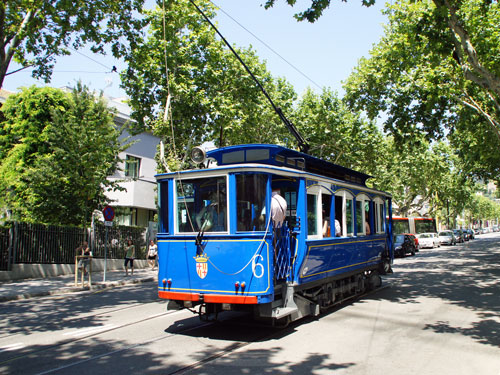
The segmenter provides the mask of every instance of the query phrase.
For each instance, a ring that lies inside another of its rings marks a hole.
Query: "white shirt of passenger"
[[[276,190],[272,192],[271,207],[271,218],[275,227],[277,228],[281,227],[285,219],[287,210],[287,203],[285,199],[281,196],[279,194]]]

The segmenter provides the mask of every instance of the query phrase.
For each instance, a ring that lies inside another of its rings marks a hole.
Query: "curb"
[[[6,296],[0,296],[0,302],[6,302],[16,300],[21,300],[47,296],[58,295],[80,292],[94,292],[98,290],[104,290],[131,284],[137,284],[149,282],[154,282],[156,278],[152,277],[147,277],[138,279],[124,280],[102,283],[97,283],[91,286],[79,287],[66,287],[58,289],[29,293],[8,295]]]

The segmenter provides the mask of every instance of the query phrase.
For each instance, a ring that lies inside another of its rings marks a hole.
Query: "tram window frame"
[[[267,222],[266,217],[266,202],[267,186],[269,177],[267,174],[259,173],[239,173],[235,175],[236,187],[236,208],[237,232],[246,232],[265,231]],[[260,205],[253,197],[247,195],[250,191],[244,188],[247,184],[251,188],[251,192],[257,194],[262,193]],[[262,184],[260,191],[255,181],[248,183],[247,179],[251,177],[255,180],[255,176],[259,176],[263,179],[259,182]],[[245,213],[250,213],[250,220],[249,225],[245,225],[245,222],[248,222],[248,218],[244,219]],[[245,209],[241,204],[253,206],[256,202],[256,208],[250,207]]]
[[[379,197],[375,197],[373,200],[375,213],[374,211],[375,226],[376,232],[377,233],[384,233],[385,231],[385,222],[384,217],[385,219],[384,206],[384,201],[383,199]]]
[[[321,203],[320,208],[321,206],[321,229],[320,233],[322,238],[329,238],[334,237],[335,231],[335,224],[332,231],[332,218],[331,219],[332,207],[333,195],[328,191],[324,191],[322,188],[321,195]],[[325,224],[327,225],[326,234],[324,234],[325,230],[324,228]],[[327,202],[329,200],[329,205]],[[323,212],[325,213],[323,216]],[[327,233],[330,232],[330,234]],[[334,224],[334,219],[333,223]],[[326,202],[326,206],[325,205]]]
[[[354,237],[354,223],[355,225],[354,216],[354,195],[349,191],[345,189],[341,189],[335,193],[335,197],[341,197],[341,213],[342,217],[338,218],[335,214],[335,219],[339,220],[341,227],[341,233],[340,237]],[[337,206],[335,212],[339,212]]]
[[[308,230],[307,231],[308,239],[314,239],[321,238],[320,235],[319,224],[321,221],[319,220],[320,216],[318,214],[318,210],[320,206],[319,198],[320,194],[312,192],[314,193],[307,192],[307,225]]]
[[[202,212],[205,207],[208,207],[217,202],[216,209],[220,208],[225,209],[224,222],[224,230],[216,230],[216,225],[212,224],[212,227],[204,229],[205,234],[220,233],[229,233],[229,215],[230,209],[228,195],[228,175],[217,175],[204,177],[180,178],[174,180],[174,231],[176,234],[197,233],[200,229],[196,219]],[[187,207],[184,214],[178,209],[182,204],[186,205],[188,201],[182,202],[179,199],[179,183],[190,184],[199,184],[198,191],[194,188],[194,195],[190,199],[191,207]],[[210,195],[215,192],[219,193],[216,202],[210,202]],[[215,180],[216,190],[211,190],[206,188],[210,184],[212,180]],[[192,230],[181,230],[180,222],[185,226]],[[183,215],[190,215],[184,220],[180,220]],[[218,210],[217,217],[220,215]],[[201,188],[205,187],[205,191]],[[195,206],[199,206],[198,210]]]
[[[326,195],[330,196],[330,206],[325,217],[329,217],[331,213],[332,195],[321,182],[317,185],[309,186],[307,190],[307,218],[308,228],[307,239],[315,239],[330,238],[327,236],[323,236],[323,227],[325,218],[323,215],[323,196]],[[311,207],[311,200],[314,196],[314,207]],[[329,226],[331,224],[331,218],[329,218]],[[314,227],[314,231],[310,230]]]
[[[158,189],[157,187],[158,195],[158,206],[159,210],[158,211],[159,221],[160,225],[159,226],[160,232],[165,233],[169,233],[169,204],[168,200],[169,196],[168,194],[169,190],[169,180],[165,180],[157,183]]]
[[[361,193],[356,196],[356,220],[357,236],[364,236],[371,235],[373,232],[370,222],[371,211],[370,204],[371,200],[369,196],[364,193]],[[366,222],[368,222],[370,229],[370,234],[366,234]],[[358,218],[358,207],[360,208],[361,218]],[[359,230],[361,222],[361,231]]]

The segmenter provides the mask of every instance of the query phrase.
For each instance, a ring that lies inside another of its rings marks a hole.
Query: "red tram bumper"
[[[211,294],[185,293],[181,292],[159,291],[159,297],[164,299],[182,301],[191,301],[193,302],[202,301],[206,303],[216,303],[239,304],[257,304],[258,302],[257,296],[246,296],[242,295],[236,296],[227,295]]]

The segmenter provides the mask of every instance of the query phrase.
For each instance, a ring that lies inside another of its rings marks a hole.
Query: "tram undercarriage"
[[[279,281],[275,286],[275,298],[273,302],[264,304],[252,305],[227,304],[223,303],[201,303],[194,305],[187,301],[182,305],[176,301],[169,301],[168,309],[172,310],[186,308],[198,314],[201,320],[217,319],[218,313],[225,311],[252,311],[256,320],[270,321],[274,324],[282,325],[309,316],[316,316],[334,306],[358,297],[371,290],[376,289],[381,286],[381,278],[378,271],[374,269],[344,275],[340,278],[332,278],[328,280],[322,280],[315,283],[301,285]],[[196,306],[198,310],[194,310]]]

